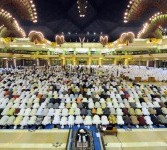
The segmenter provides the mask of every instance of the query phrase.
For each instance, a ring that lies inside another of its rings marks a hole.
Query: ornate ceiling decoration
[[[130,21],[135,21],[141,18],[147,10],[154,8],[158,11],[163,13],[167,13],[167,1],[165,0],[130,0],[127,6],[127,8],[124,15],[124,22],[126,23]]]
[[[124,44],[125,43],[133,43],[135,38],[135,37],[134,33],[130,32],[125,33],[121,34],[120,39],[119,38],[120,43]]]
[[[35,31],[31,31],[28,36],[29,37],[31,42],[35,42],[35,44],[42,43],[43,43],[45,39],[43,33],[41,32]]]
[[[85,17],[86,14],[88,1],[86,0],[77,0],[78,8],[80,17]]]
[[[37,16],[36,7],[33,1],[34,0],[1,0],[0,4],[0,8],[4,8],[6,6],[10,7],[12,10],[14,7],[15,12],[16,10],[17,15],[24,19],[34,22],[34,23],[37,22]]]
[[[100,36],[100,42],[103,46],[104,47],[107,45],[108,41],[108,36]]]
[[[34,23],[37,22],[37,14],[34,2],[32,1],[34,0],[1,0],[0,5],[0,25],[4,26],[3,27],[1,30],[0,35],[0,37],[8,37],[6,36],[15,37],[25,37],[26,35],[24,31],[20,26],[18,22],[15,18],[11,13],[12,10],[15,11],[17,16],[19,16],[23,19],[25,19],[34,22]],[[8,10],[9,8],[9,12]]]
[[[16,30],[8,30],[5,26],[0,32],[0,37],[6,38],[9,37],[14,37],[21,38],[25,37],[25,35],[24,31]]]
[[[167,25],[167,14],[162,14],[158,13],[158,14],[151,18],[150,18],[148,22],[144,24],[143,28],[138,34],[138,38],[162,38],[163,34],[163,27]]]
[[[0,24],[2,27],[1,34],[0,32],[1,37],[3,37],[7,35],[11,35],[10,34],[20,37],[25,37],[26,35],[24,31],[20,26],[15,18],[8,12],[2,9],[0,9]]]
[[[64,35],[56,35],[55,39],[58,46],[59,44],[60,46],[65,42],[65,38]]]

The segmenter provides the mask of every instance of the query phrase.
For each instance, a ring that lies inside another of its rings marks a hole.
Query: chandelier
[[[79,16],[83,18],[85,17],[87,8],[88,1],[86,0],[77,0],[78,8],[79,12]]]

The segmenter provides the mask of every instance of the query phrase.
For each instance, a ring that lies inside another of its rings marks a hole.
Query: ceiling
[[[22,21],[21,23],[26,32],[29,33],[29,31],[34,30],[42,31],[47,39],[54,41],[56,36],[54,35],[63,33],[65,35],[66,41],[79,41],[79,36],[83,36],[86,37],[86,41],[92,42],[93,41],[98,41],[101,34],[109,36],[109,40],[112,41],[118,39],[121,33],[131,31],[137,33],[141,28],[144,21],[138,21],[132,24],[124,24],[123,19],[124,13],[128,3],[128,0],[88,0],[88,6],[86,16],[85,18],[80,18],[77,7],[77,0],[36,0],[35,2],[37,7],[38,17],[38,23],[34,24],[29,22]]]

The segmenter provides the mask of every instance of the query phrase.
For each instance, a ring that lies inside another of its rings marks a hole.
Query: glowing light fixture
[[[122,33],[119,39],[120,43],[124,44],[128,42],[129,43],[133,43],[133,42],[135,38],[135,36],[133,32],[129,32],[125,33]]]
[[[108,43],[108,36],[100,36],[100,42],[103,46],[104,48]]]
[[[65,39],[64,35],[57,35],[56,34],[55,39],[57,43],[57,44],[61,46],[65,41]]]
[[[87,7],[88,1],[86,0],[77,0],[78,8],[79,12],[79,16],[82,18],[84,18],[86,15]]]
[[[31,31],[28,36],[29,37],[31,42],[35,42],[36,44],[41,43],[43,43],[45,39],[45,38],[42,32],[36,31]]]

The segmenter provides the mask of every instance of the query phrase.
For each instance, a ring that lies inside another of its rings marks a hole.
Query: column
[[[141,60],[139,60],[139,66],[141,66]]]
[[[39,59],[38,57],[36,61],[38,62],[36,62],[38,67],[40,64]]]
[[[51,59],[50,58],[46,61],[48,62],[48,66],[51,66]]]
[[[74,56],[73,60],[73,64],[75,67],[76,63],[76,60]]]
[[[102,58],[99,58],[99,64],[101,67],[102,63]]]
[[[158,61],[154,60],[154,68],[158,67],[157,66],[157,62]]]
[[[17,67],[17,61],[15,57],[13,60],[14,69],[15,68]]]
[[[63,66],[66,65],[66,61],[64,57],[62,59],[62,64]]]
[[[25,60],[23,58],[22,61],[23,66],[25,66]]]
[[[114,61],[114,65],[117,65],[117,59],[115,57]]]
[[[147,60],[146,65],[148,68],[149,66],[149,60]]]
[[[5,62],[5,66],[3,67],[8,68],[9,68],[9,66],[8,59],[5,59],[4,62]]]
[[[92,62],[91,56],[90,58],[89,56],[88,65],[90,66]]]
[[[124,65],[128,65],[128,59],[125,59],[124,61]]]

